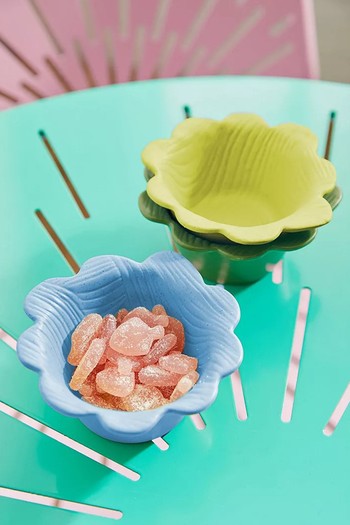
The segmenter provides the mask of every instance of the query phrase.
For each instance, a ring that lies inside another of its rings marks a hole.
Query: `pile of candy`
[[[72,346],[67,361],[76,367],[70,382],[71,389],[79,391],[86,402],[105,408],[132,411],[153,409],[176,400],[189,391],[198,380],[199,376],[196,370],[198,363],[197,359],[183,354],[185,343],[185,335],[182,323],[175,318],[168,316],[163,306],[157,305],[150,311],[143,307],[138,307],[129,312],[123,308],[115,315],[108,315],[103,318],[95,313],[87,315],[76,328],[72,335]]]

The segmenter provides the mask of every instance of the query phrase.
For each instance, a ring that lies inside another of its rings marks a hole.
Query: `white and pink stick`
[[[299,370],[304,340],[306,326],[311,294],[311,290],[308,288],[302,288],[300,295],[298,307],[297,316],[295,327],[288,372],[282,410],[281,416],[281,420],[286,423],[291,421],[296,389]]]

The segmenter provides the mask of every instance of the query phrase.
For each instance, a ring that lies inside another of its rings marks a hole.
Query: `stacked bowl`
[[[250,114],[234,114],[221,121],[197,118],[186,119],[175,128],[170,139],[158,140],[149,144],[142,153],[148,190],[139,197],[139,206],[142,213],[149,220],[166,224],[170,229],[174,248],[191,261],[206,279],[224,284],[246,284],[259,280],[266,272],[267,266],[278,262],[285,252],[302,248],[315,239],[317,228],[331,221],[333,210],[341,200],[341,191],[336,185],[336,174],[332,164],[317,154],[317,137],[307,128],[294,124],[287,124],[271,127],[260,117]]]

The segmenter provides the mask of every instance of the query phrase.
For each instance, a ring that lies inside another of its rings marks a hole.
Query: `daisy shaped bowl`
[[[232,242],[222,243],[209,241],[182,227],[169,210],[158,205],[148,197],[147,192],[143,192],[139,197],[139,208],[144,217],[151,221],[164,224],[169,227],[174,248],[192,262],[204,278],[213,282],[219,282],[223,284],[236,284],[243,285],[255,282],[263,277],[268,271],[269,266],[276,264],[283,256],[285,252],[301,249],[313,241],[317,233],[317,229],[312,229],[291,233],[284,233],[275,240],[269,243],[258,245],[244,245]],[[343,195],[340,188],[336,186],[332,192],[324,196],[334,210],[340,202]],[[147,172],[146,179],[150,178],[151,174]]]
[[[25,301],[25,311],[34,322],[33,326],[23,333],[18,342],[18,355],[21,362],[27,367],[39,373],[41,394],[48,405],[64,415],[78,418],[94,432],[110,440],[129,443],[144,442],[166,434],[186,415],[201,412],[213,403],[216,397],[220,380],[238,368],[242,360],[243,353],[241,344],[234,333],[240,314],[238,303],[223,287],[206,285],[197,270],[182,256],[169,252],[162,252],[152,256],[142,263],[118,256],[99,256],[87,261],[76,276],[67,278],[53,278],[41,283],[30,292]],[[198,359],[199,381],[191,391],[178,400],[153,410],[131,412],[103,409],[83,401],[78,394],[68,387],[74,368],[67,362],[72,332],[85,315],[95,312],[104,315],[117,312],[121,308],[131,309],[137,306],[144,306],[150,309],[157,304],[162,304],[170,315],[179,318],[184,325],[186,337],[185,353]]]
[[[144,217],[151,221],[164,224],[169,227],[174,248],[188,259],[198,270],[204,278],[210,281],[225,284],[249,284],[262,278],[267,272],[268,265],[275,265],[283,256],[285,251],[290,251],[302,248],[311,242],[315,238],[317,231],[313,229],[296,233],[284,234],[271,243],[260,245],[243,245],[231,242],[227,244],[215,243],[194,234],[180,225],[168,210],[154,203],[144,191],[139,198],[139,208]]]
[[[332,208],[323,196],[333,190],[336,180],[333,164],[317,155],[317,137],[307,128],[294,124],[284,124],[270,128],[265,121],[256,115],[244,114],[234,114],[221,121],[197,118],[186,119],[175,128],[170,139],[152,142],[143,150],[142,157],[143,163],[154,176],[148,181],[147,192],[154,202],[172,211],[180,224],[189,230],[205,235],[215,242],[223,236],[230,241],[242,244],[261,244],[273,241],[283,232],[293,232],[318,227],[330,221],[332,216]]]

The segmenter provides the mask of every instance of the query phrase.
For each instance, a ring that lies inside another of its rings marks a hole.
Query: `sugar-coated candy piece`
[[[167,313],[163,305],[157,304],[159,305],[155,305],[152,310],[152,313],[156,315],[166,315],[167,317]]]
[[[170,397],[170,401],[174,401],[180,398],[181,397],[190,390],[196,383],[198,381],[199,375],[196,371],[192,370],[186,375],[182,377],[179,381]]]
[[[108,394],[102,394],[94,393],[89,396],[85,396],[81,399],[88,402],[101,408],[118,410],[122,410],[122,399]]]
[[[86,352],[82,358],[74,373],[70,382],[70,386],[72,390],[79,390],[85,381],[88,376],[94,369],[98,364],[105,350],[106,342],[102,339],[93,339],[88,348]]]
[[[130,371],[136,372],[140,371],[143,366],[142,356],[138,357],[129,356],[123,355],[108,347],[106,351],[107,359],[116,366],[121,374],[125,373],[126,368],[130,369]]]
[[[165,399],[169,400],[171,395],[173,392],[175,387],[173,386],[160,386],[158,387],[157,387],[160,391]]]
[[[82,385],[79,390],[80,393],[83,397],[90,396],[94,393],[96,393],[96,386],[95,382],[97,373],[104,369],[105,368],[105,364],[102,365],[102,367],[99,363],[94,369],[88,376]]]
[[[155,342],[152,347],[148,354],[143,357],[143,366],[145,366],[157,363],[160,357],[168,353],[171,349],[175,347],[177,340],[176,336],[173,334],[167,334],[161,339]]]
[[[138,377],[140,383],[150,386],[173,386],[177,385],[179,381],[182,376],[178,374],[167,371],[163,369],[156,365],[149,365],[144,368],[139,372]]]
[[[103,319],[98,333],[98,337],[104,339],[108,342],[111,336],[115,330],[117,321],[114,315],[108,314]]]
[[[94,391],[94,386],[90,383],[84,382],[79,391],[83,397],[90,397],[93,395]]]
[[[107,357],[107,360],[105,364],[104,365],[103,369],[110,368],[111,368],[115,367],[115,363],[111,362]]]
[[[154,328],[150,328],[147,324],[137,317],[134,317],[123,322],[114,332],[110,340],[109,345],[112,349],[122,354],[135,356],[140,355],[146,355],[149,351],[152,345],[153,341],[162,338],[164,335],[164,328],[161,326],[155,326]]]
[[[115,330],[117,326],[117,322],[115,316],[108,314],[103,319],[97,335],[97,337],[101,338],[106,340],[106,343],[108,343],[111,336]],[[99,363],[99,364],[103,364],[106,362],[107,358],[106,351],[105,351]]]
[[[96,379],[96,384],[100,389],[109,394],[120,397],[124,397],[128,395],[133,391],[135,384],[135,374],[131,373],[128,375],[121,375],[116,367],[112,367],[102,371],[97,374]]]
[[[168,316],[163,314],[161,315],[156,315],[148,310],[147,308],[143,307],[137,307],[129,312],[124,319],[123,323],[124,322],[132,318],[136,317],[140,319],[146,323],[150,327],[154,327],[160,325],[164,327],[168,326],[169,322]]]
[[[197,359],[183,354],[181,353],[176,354],[167,355],[160,357],[159,362],[159,366],[170,372],[174,372],[176,373],[185,375],[192,370],[197,370],[198,361]]]
[[[185,344],[185,339],[184,328],[181,322],[177,319],[169,316],[169,323],[167,327],[166,328],[166,334],[172,333],[177,337],[177,341],[176,350],[179,352],[183,352]]]
[[[118,364],[117,369],[120,375],[126,375],[130,374],[133,370],[133,363],[128,357],[124,356],[120,356]]]
[[[159,407],[163,405],[166,401],[159,390],[155,387],[136,384],[134,389],[132,393],[128,396],[122,399],[122,409],[128,411],[138,411],[154,409]]]
[[[87,350],[92,339],[94,338],[100,327],[102,322],[102,317],[98,314],[89,314],[82,320],[74,331],[72,335],[72,344],[70,352],[67,359],[70,364],[77,366]]]
[[[116,319],[117,325],[118,326],[122,323],[126,315],[128,314],[128,310],[124,308],[121,308],[116,315]]]

